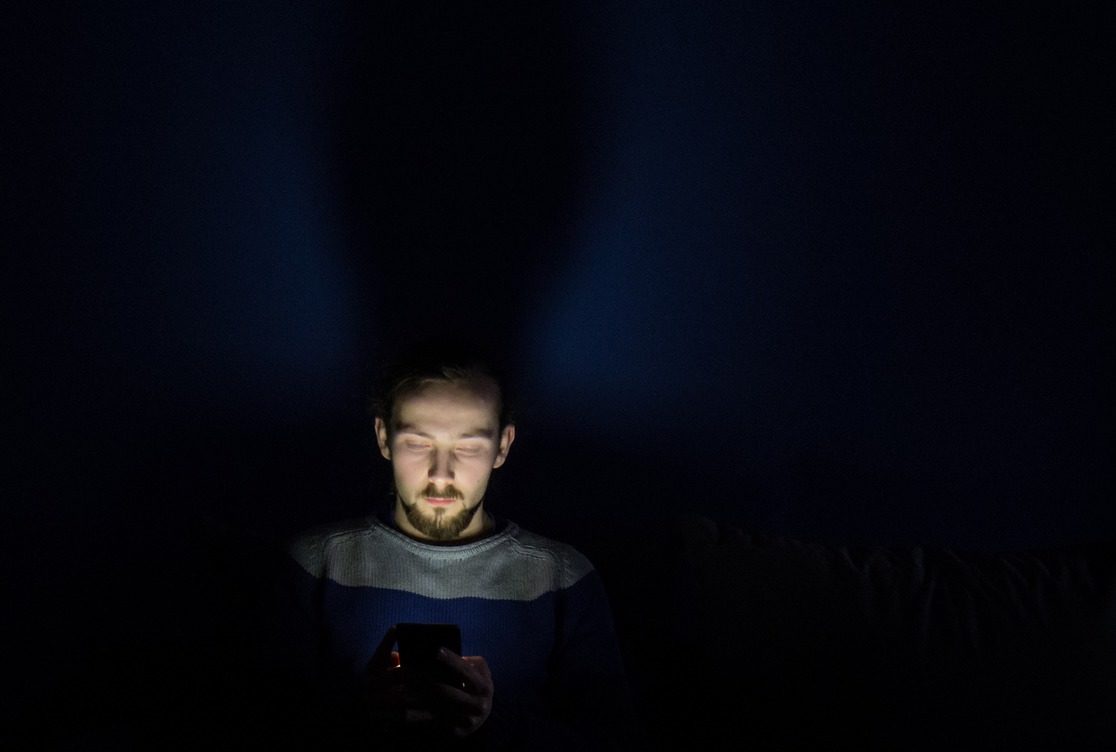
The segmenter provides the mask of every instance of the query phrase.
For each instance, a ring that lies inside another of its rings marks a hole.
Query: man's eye
[[[466,447],[457,447],[457,453],[465,455],[474,455],[479,454],[481,450],[480,447],[472,446]]]
[[[427,449],[428,445],[420,443],[412,442],[405,442],[404,447],[409,450],[418,451]]]

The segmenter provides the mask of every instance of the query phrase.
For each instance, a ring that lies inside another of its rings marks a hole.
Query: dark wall
[[[367,435],[366,383],[384,355],[411,337],[454,330],[494,345],[515,367],[521,398],[520,440],[492,495],[498,510],[554,535],[576,539],[582,527],[682,511],[705,513],[760,531],[836,540],[943,543],[989,549],[1110,538],[1116,528],[1112,505],[1112,263],[1101,180],[1112,171],[1110,8],[1102,4],[995,11],[882,4],[482,4],[116,4],[16,11],[9,19],[6,162],[5,422],[15,595],[29,672],[27,704],[123,658],[141,678],[164,649],[186,655],[222,635],[221,622],[252,587],[258,560],[295,529],[378,504],[387,478]]]

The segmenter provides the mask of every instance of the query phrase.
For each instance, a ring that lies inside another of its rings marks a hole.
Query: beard
[[[403,506],[406,518],[415,529],[432,540],[445,541],[456,539],[470,524],[480,506],[479,502],[472,507],[464,507],[458,511],[451,513],[447,508],[434,508],[432,517],[424,514],[417,502],[410,503],[397,494]],[[440,491],[431,485],[421,492],[420,496],[452,497],[463,501],[463,495],[451,486]]]

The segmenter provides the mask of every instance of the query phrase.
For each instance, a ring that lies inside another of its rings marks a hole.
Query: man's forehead
[[[448,382],[433,382],[398,400],[395,407],[394,421],[396,430],[413,430],[417,432],[428,432],[436,430],[473,434],[477,433],[494,436],[498,427],[498,409],[496,396],[489,390],[471,385]]]

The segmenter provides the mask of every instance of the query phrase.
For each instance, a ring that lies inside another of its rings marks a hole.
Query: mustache
[[[464,500],[464,495],[451,484],[444,489],[439,490],[431,482],[422,492],[423,497],[450,498],[460,500]]]

